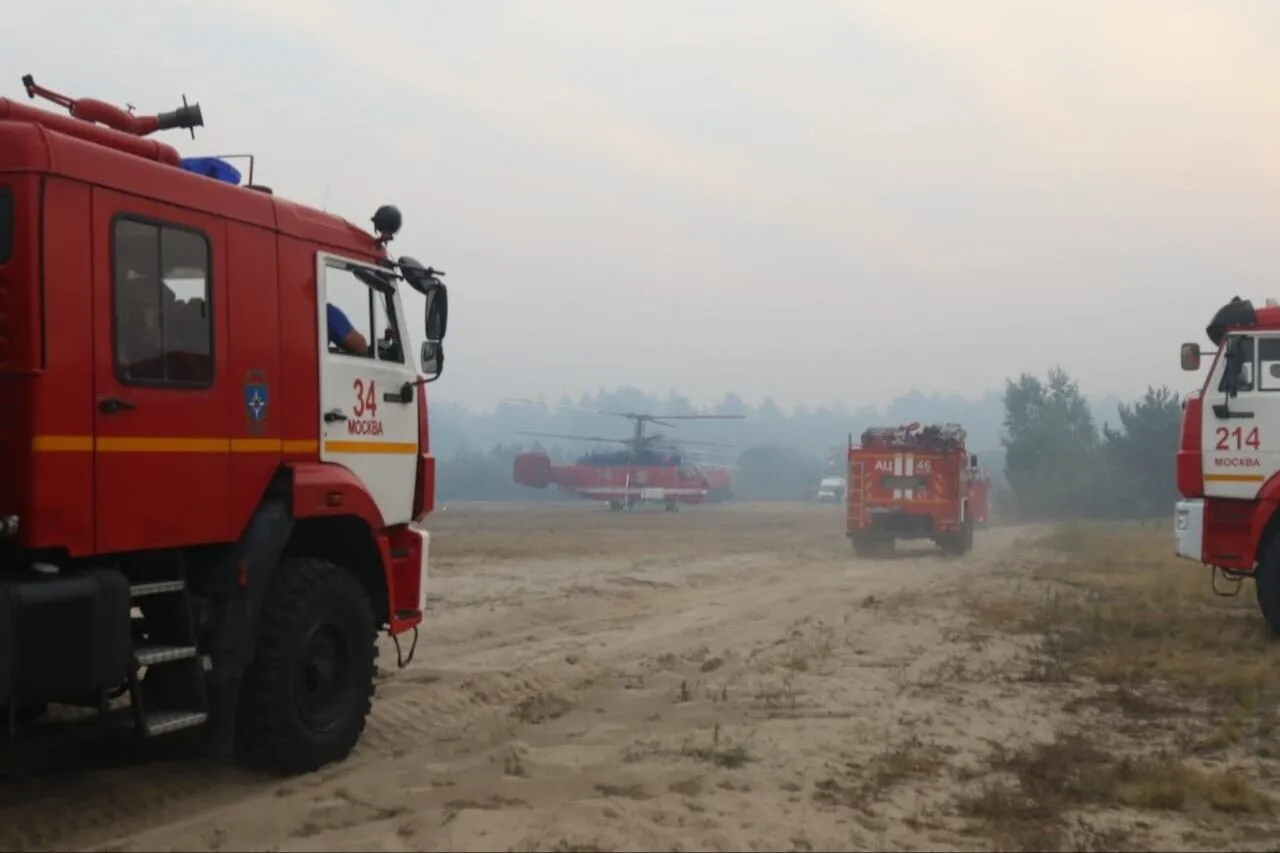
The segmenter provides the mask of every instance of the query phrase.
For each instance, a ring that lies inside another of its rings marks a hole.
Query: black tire
[[[1280,536],[1273,536],[1265,547],[1255,573],[1255,589],[1259,608],[1273,635],[1280,636]]]
[[[374,686],[377,629],[370,600],[363,586],[350,572],[320,558],[298,557],[283,560],[272,576],[260,621],[255,655],[242,684],[237,722],[237,750],[245,763],[287,775],[311,772],[327,764],[345,759],[359,742],[371,710]]]
[[[960,531],[941,538],[938,542],[945,554],[949,556],[960,557],[965,555],[972,549],[974,538],[974,527],[971,519],[967,519],[962,523]]]
[[[887,556],[893,553],[895,541],[891,538],[876,536],[860,535],[851,538],[853,550],[856,556],[862,558],[872,558],[882,556]]]

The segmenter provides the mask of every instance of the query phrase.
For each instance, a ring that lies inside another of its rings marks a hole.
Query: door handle
[[[347,415],[339,409],[334,409],[324,413],[323,420],[327,423],[331,423],[348,420]]]
[[[106,397],[98,399],[98,407],[104,414],[113,414],[136,408],[136,404],[130,401],[117,398]]]
[[[407,404],[412,403],[414,399],[414,384],[406,381],[399,390],[394,392],[384,392],[383,397],[384,402]]]
[[[1255,417],[1254,412],[1250,411],[1234,410],[1230,409],[1226,404],[1213,404],[1212,410],[1217,418],[1222,419],[1251,419]]]

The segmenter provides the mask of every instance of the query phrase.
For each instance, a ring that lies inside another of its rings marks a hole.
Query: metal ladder
[[[853,465],[850,474],[848,485],[848,518],[863,522],[865,509],[865,482],[864,463],[858,462]]]
[[[152,737],[204,724],[209,718],[210,709],[203,656],[198,653],[196,628],[191,599],[181,565],[178,578],[131,585],[131,605],[143,611],[143,619],[134,618],[134,640],[133,663],[128,685],[135,728],[141,737]]]

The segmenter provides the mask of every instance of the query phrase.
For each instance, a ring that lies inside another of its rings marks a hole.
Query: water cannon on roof
[[[183,94],[183,105],[175,110],[154,115],[134,115],[131,108],[124,109],[100,100],[84,98],[73,99],[36,84],[32,75],[28,74],[21,79],[29,99],[40,97],[68,110],[72,117],[93,124],[100,124],[133,136],[144,137],[161,130],[187,129],[195,139],[194,128],[203,126],[203,118],[199,104],[189,104]]]

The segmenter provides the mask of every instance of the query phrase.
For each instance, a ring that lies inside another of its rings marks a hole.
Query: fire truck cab
[[[285,200],[242,176],[225,158],[181,158],[174,147],[145,137],[155,131],[203,126],[199,104],[145,117],[96,100],[64,98],[24,78],[26,92],[67,109],[69,116],[0,97],[0,737],[17,735],[52,703],[148,736],[204,726],[213,746],[282,773],[305,772],[346,756],[360,737],[371,709],[378,630],[417,637],[426,592],[428,536],[418,525],[433,509],[435,463],[430,451],[425,385],[442,371],[448,300],[439,272],[406,257],[391,261],[385,248],[401,226],[400,212],[387,204],[374,213],[372,234],[338,217]],[[426,299],[422,349],[411,354],[404,284]]]
[[[1213,356],[1202,386],[1185,397],[1176,463],[1177,488],[1183,497],[1175,506],[1175,549],[1177,556],[1206,565],[1236,581],[1252,576],[1261,611],[1274,632],[1280,633],[1280,500],[1280,348],[1280,305],[1270,299],[1261,309],[1237,296],[1219,310],[1205,330],[1215,350],[1205,354],[1195,342],[1181,345],[1181,366],[1187,371],[1199,370],[1203,355]]]
[[[975,522],[971,509],[970,478],[977,469],[977,458],[966,453],[966,433],[957,423],[922,427],[918,422],[903,426],[870,428],[864,431],[857,446],[849,435],[848,452],[849,475],[846,502],[846,533],[859,557],[891,552],[897,539],[931,539],[949,555],[964,555],[972,548]]]

